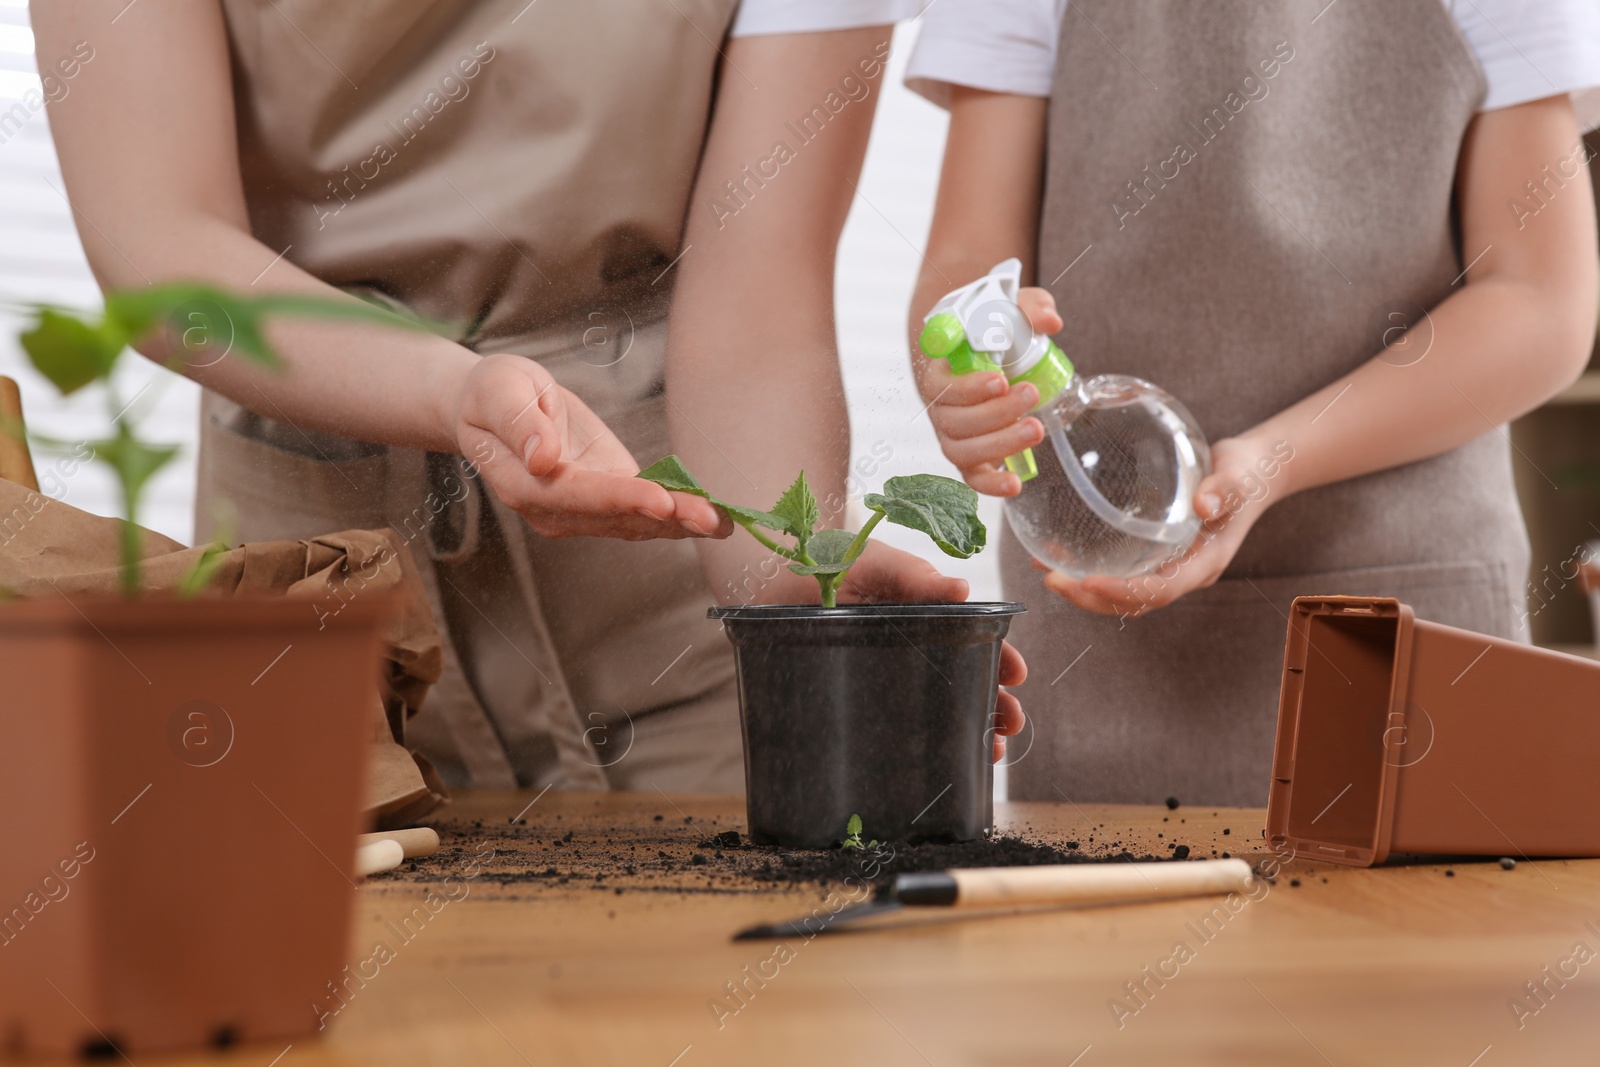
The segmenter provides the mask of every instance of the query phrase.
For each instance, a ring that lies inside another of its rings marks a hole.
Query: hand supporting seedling
[[[767,548],[790,561],[788,569],[797,574],[814,576],[819,584],[822,607],[835,607],[838,587],[867,544],[872,530],[883,520],[926,533],[947,555],[966,559],[985,547],[987,531],[977,515],[978,496],[973,489],[953,479],[927,474],[889,478],[882,493],[867,494],[862,501],[874,513],[859,532],[817,528],[821,511],[802,471],[769,512],[733,505],[717,499],[704,489],[675,455],[668,455],[638,474],[670,490],[698,495],[715,504]],[[771,539],[763,529],[794,538],[794,545],[786,547]]]

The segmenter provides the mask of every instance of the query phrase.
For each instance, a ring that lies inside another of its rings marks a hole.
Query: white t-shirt
[[[734,37],[826,31],[892,23],[920,14],[930,0],[742,0],[729,34]]]
[[[1600,92],[1590,92],[1600,86],[1600,0],[1442,0],[1484,73],[1488,87],[1482,110],[1493,110],[1561,93],[1573,93],[1585,128],[1600,124]],[[925,12],[921,34],[909,60],[906,84],[940,106],[947,104],[949,84],[1047,98],[1051,93],[1057,43],[1069,0],[941,0]]]

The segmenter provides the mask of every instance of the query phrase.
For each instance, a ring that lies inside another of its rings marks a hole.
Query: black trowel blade
[[[752,926],[735,934],[733,941],[793,937],[810,937],[816,934],[846,929],[864,920],[900,911],[905,906],[899,901],[886,896],[847,907],[834,914],[811,914],[790,922]]]

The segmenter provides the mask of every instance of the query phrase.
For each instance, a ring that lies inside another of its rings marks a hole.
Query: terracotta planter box
[[[1417,619],[1408,606],[1384,597],[1300,597],[1291,608],[1267,822],[1268,839],[1305,857],[1361,867],[1381,862],[1392,854],[1600,857],[1600,778],[1593,769],[1600,754],[1600,663]]]
[[[378,627],[389,607],[378,597],[356,598],[322,628],[307,600],[99,600],[74,597],[0,604],[0,810],[4,824],[0,870],[0,1049],[16,1053],[138,1052],[254,1039],[291,1040],[318,1028],[313,1003],[345,964],[355,891],[353,866],[379,653]]]

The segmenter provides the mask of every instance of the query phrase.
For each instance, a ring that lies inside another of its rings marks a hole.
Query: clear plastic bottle
[[[1196,421],[1178,400],[1148,381],[1123,375],[1104,375],[1085,380],[1049,337],[1035,332],[1016,302],[1021,264],[1015,258],[998,265],[987,276],[946,296],[929,312],[920,345],[928,357],[947,359],[955,373],[1002,370],[1012,383],[1032,382],[1041,398],[1031,413],[1043,423],[1047,438],[1037,447],[1007,458],[1005,466],[1022,479],[1021,493],[1005,501],[1006,517],[1021,543],[1038,561],[1074,576],[1106,575],[1128,578],[1147,572],[1189,548],[1201,527],[1192,502],[1200,482],[1211,473],[1210,449]]]

